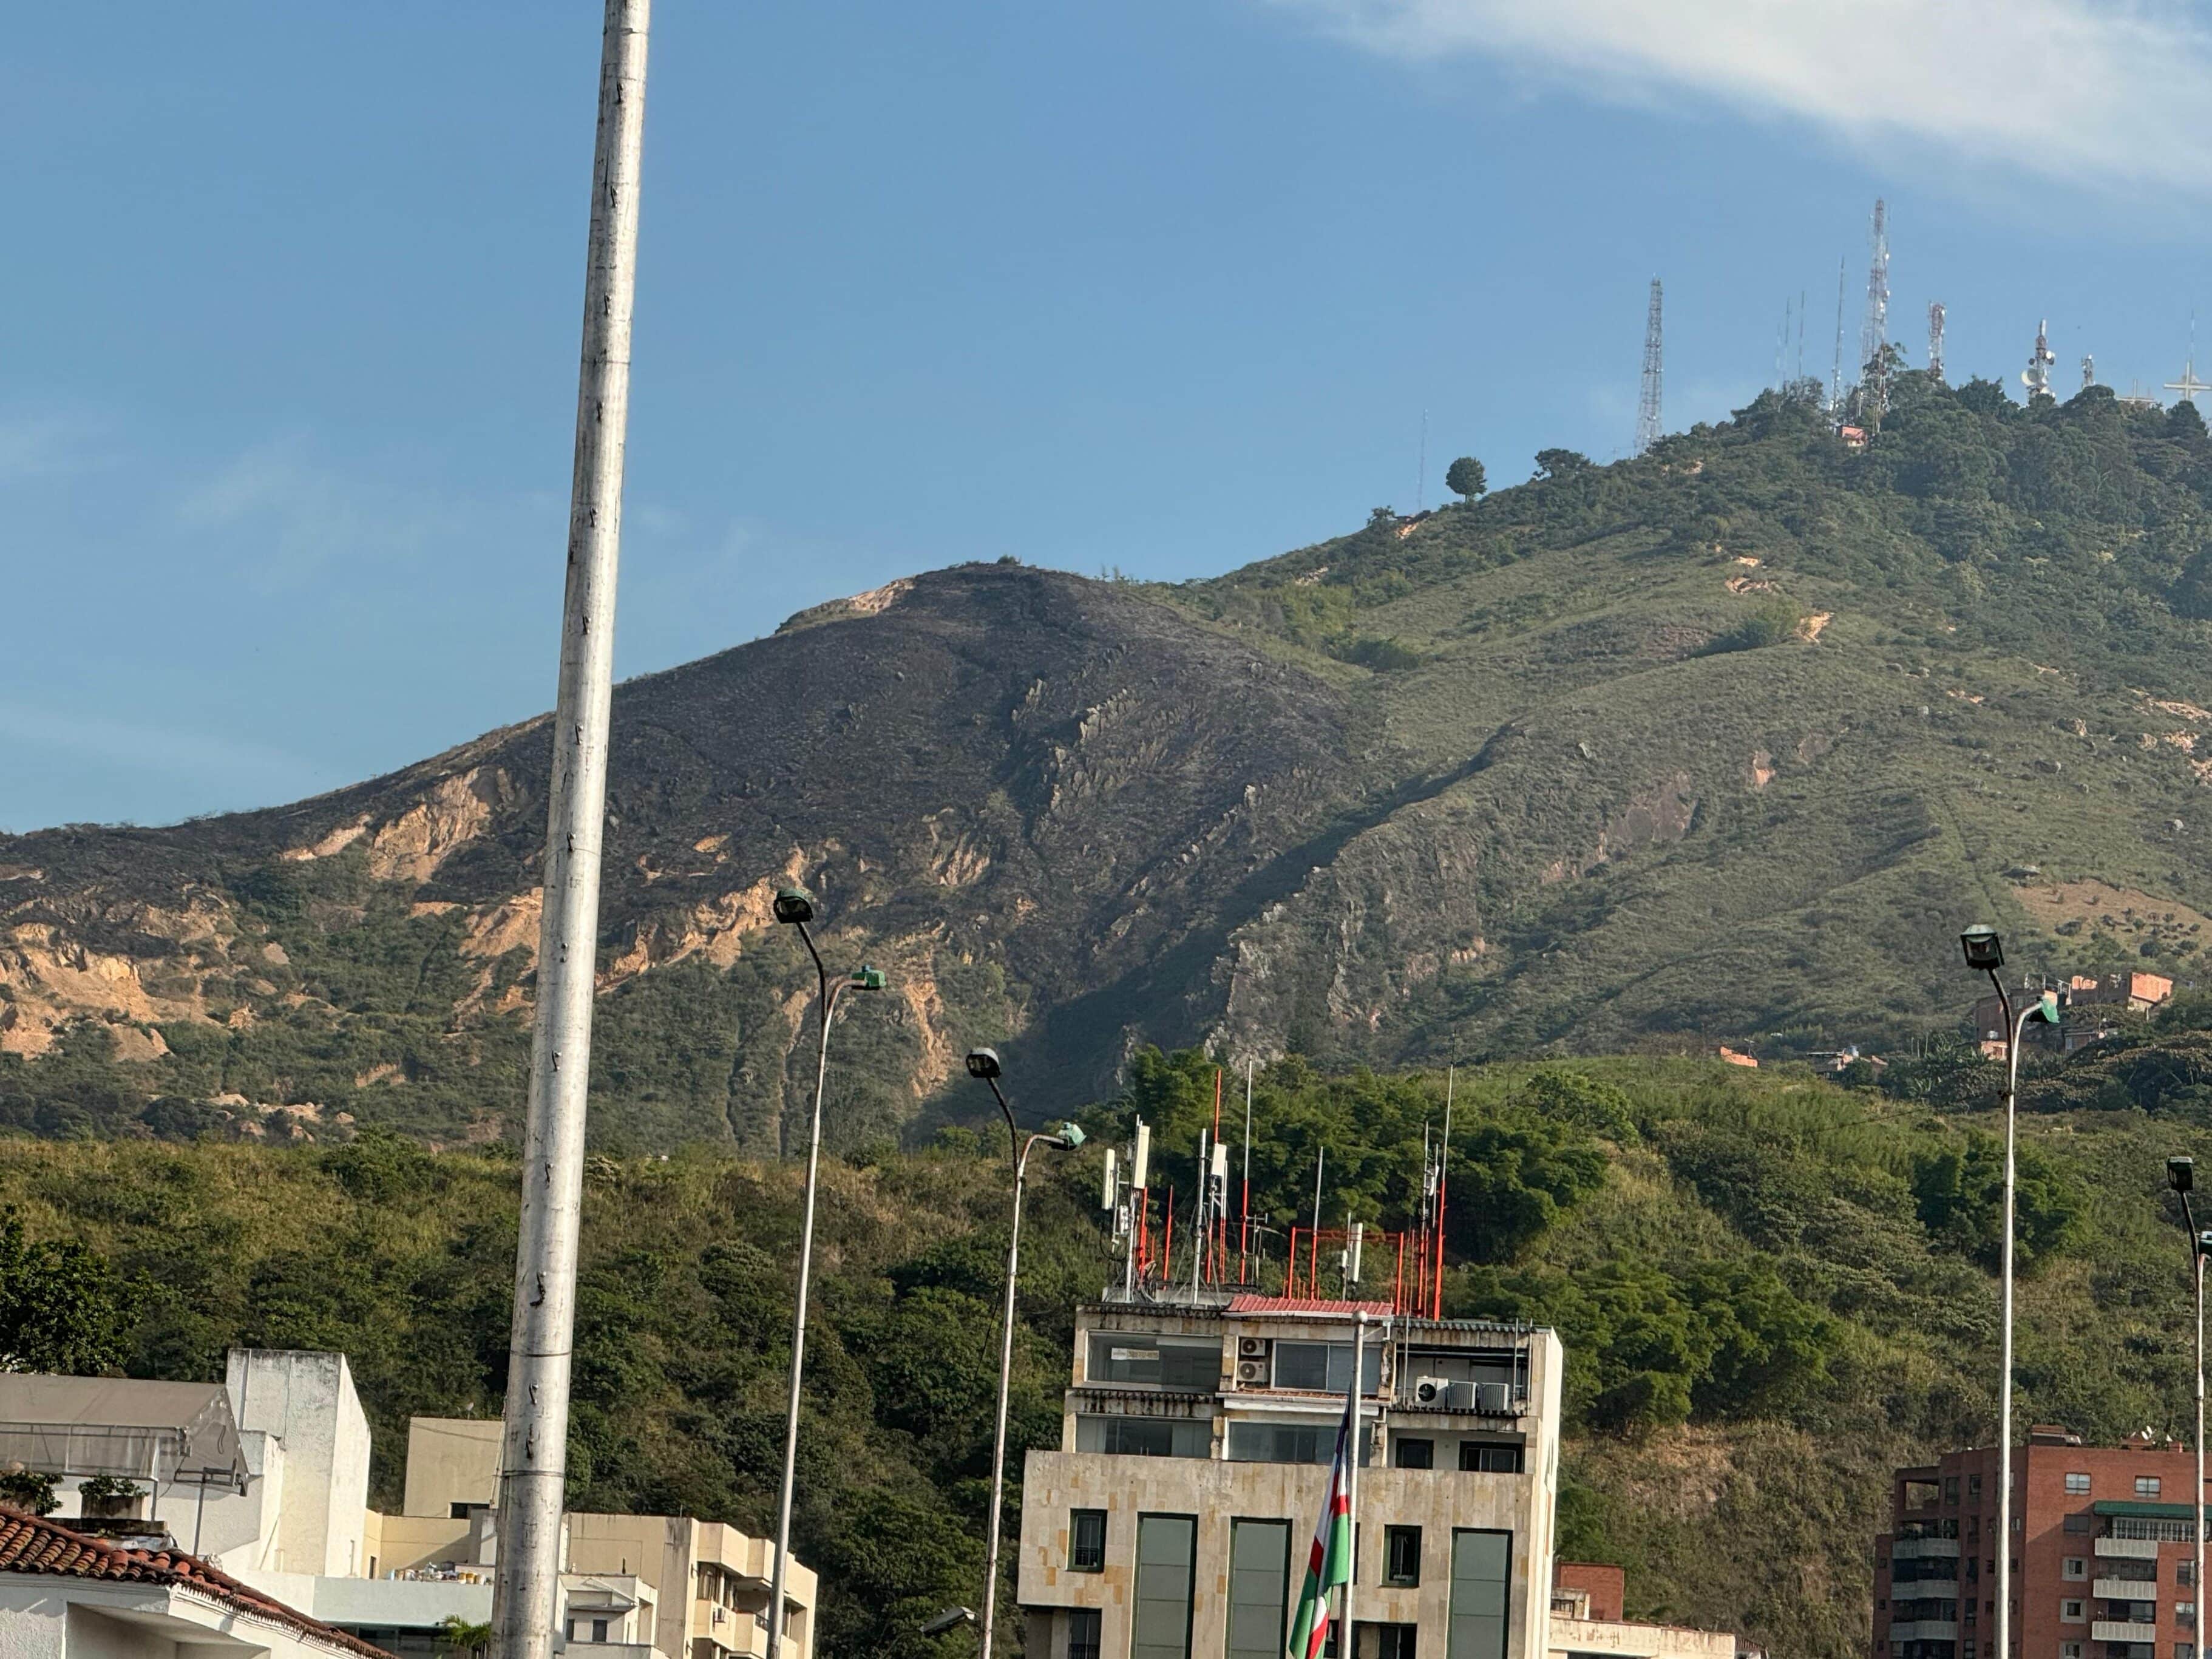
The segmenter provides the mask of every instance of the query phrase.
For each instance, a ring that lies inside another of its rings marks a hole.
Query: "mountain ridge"
[[[618,690],[600,962],[599,1133],[639,1146],[720,1139],[757,1153],[782,1146],[803,1071],[804,960],[768,920],[775,886],[804,879],[821,893],[832,961],[877,959],[895,988],[844,1026],[832,1134],[848,1149],[942,1117],[964,1045],[1001,1042],[1036,1099],[1097,1097],[1140,1042],[1348,1066],[1754,1042],[1781,1055],[1850,1042],[1896,1046],[1955,1025],[1971,992],[1953,964],[1958,927],[1986,917],[2007,926],[2016,963],[2055,972],[2146,963],[2187,979],[2212,908],[2212,847],[2194,832],[2212,746],[2212,450],[2191,410],[2132,410],[2095,393],[2023,410],[1985,382],[1954,388],[1902,375],[1885,427],[1863,451],[1845,446],[1801,389],[1607,467],[1549,451],[1537,480],[1427,514],[1376,514],[1353,533],[1181,586],[1095,581],[1005,561],[922,574],[797,614],[770,636]],[[152,830],[69,829],[0,839],[0,1120],[126,1125],[155,1101],[250,1130],[275,1106],[449,1139],[500,1133],[520,1101],[545,764],[542,715],[311,802]]]

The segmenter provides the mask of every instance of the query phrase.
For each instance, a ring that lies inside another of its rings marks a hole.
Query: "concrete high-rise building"
[[[1280,1659],[1349,1387],[1357,1315],[1370,1315],[1363,1375],[1354,1659],[1546,1659],[1551,1620],[1562,1352],[1550,1329],[1393,1316],[1392,1305],[1188,1291],[1165,1302],[1133,1297],[1079,1309],[1059,1450],[1030,1452],[1025,1468],[1018,1579],[1030,1659]]]

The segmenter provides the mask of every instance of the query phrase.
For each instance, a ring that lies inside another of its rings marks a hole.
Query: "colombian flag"
[[[1320,1659],[1326,1643],[1328,1624],[1328,1607],[1331,1592],[1350,1582],[1352,1564],[1352,1522],[1350,1516],[1349,1458],[1354,1441],[1353,1412],[1357,1410],[1357,1392],[1348,1398],[1345,1419],[1340,1427],[1325,1502],[1315,1534],[1289,1645],[1290,1659]]]

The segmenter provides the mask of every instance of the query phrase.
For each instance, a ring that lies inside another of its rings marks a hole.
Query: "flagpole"
[[[1358,1488],[1361,1458],[1363,1371],[1364,1340],[1369,1316],[1363,1310],[1357,1315],[1354,1347],[1349,1389],[1348,1414],[1352,1427],[1346,1457],[1346,1483],[1348,1532],[1351,1559],[1342,1595],[1339,1650],[1340,1659],[1356,1659],[1353,1615],[1354,1593],[1358,1562]]]

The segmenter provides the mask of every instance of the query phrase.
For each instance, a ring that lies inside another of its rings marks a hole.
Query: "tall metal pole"
[[[2194,1380],[2196,1417],[2194,1445],[2197,1498],[2193,1542],[2192,1593],[2192,1632],[2202,1632],[2204,1619],[2203,1584],[2205,1564],[2205,1533],[2203,1497],[2206,1474],[2204,1430],[2205,1406],[2205,1382],[2203,1352],[2204,1235],[2196,1228],[2189,1187],[2173,1176],[2178,1164],[2185,1171],[2191,1168],[2191,1160],[2170,1160],[2168,1169],[2182,1205],[2191,1255],[2194,1316]]]
[[[802,1233],[788,1378],[786,1440],[781,1477],[775,1546],[771,1569],[771,1592],[766,1640],[767,1659],[780,1659],[785,1615],[785,1589],[789,1554],[799,1417],[801,1407],[805,1329],[809,1312],[811,1273],[829,1039],[839,995],[846,982],[832,981],[804,922],[797,929],[817,970],[819,1024],[817,1083],[813,1097],[803,1207]]]
[[[2011,1002],[1995,969],[1990,977],[1996,990],[2008,1032],[2002,1256],[2002,1323],[2000,1379],[1998,1551],[1996,1563],[1996,1649],[1998,1659],[2012,1659],[2009,1644],[2013,1498],[2012,1414],[2014,1297],[2014,1247],[2016,1103],[2019,1048],[2030,1008],[2014,1018]]]
[[[536,1005],[498,1502],[493,1619],[495,1659],[550,1659],[558,1597],[577,1255],[612,675],[612,648],[625,449],[650,0],[606,0],[590,218],[576,428]]]
[[[1351,1559],[1342,1594],[1337,1652],[1341,1656],[1354,1656],[1357,1650],[1354,1601],[1359,1553],[1358,1488],[1363,1437],[1364,1434],[1363,1388],[1364,1352],[1369,1315],[1362,1310],[1356,1317],[1349,1404],[1351,1431],[1346,1455],[1346,1504]]]

